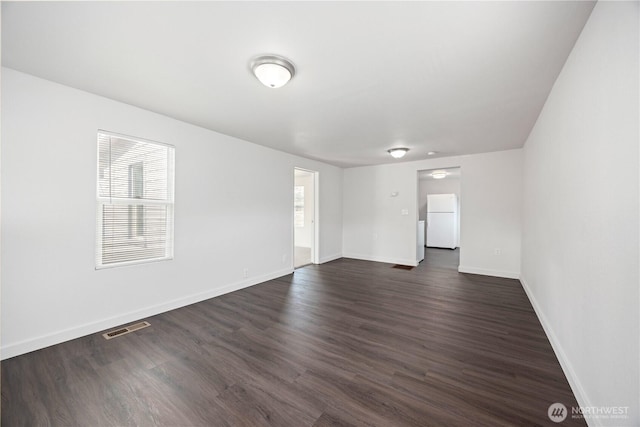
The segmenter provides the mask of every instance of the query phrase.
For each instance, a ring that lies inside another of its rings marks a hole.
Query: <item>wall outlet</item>
[[[499,248],[495,248],[494,251],[494,255],[501,255],[501,249]]]
[[[378,238],[378,234],[377,233],[373,233],[373,239],[375,242]]]
[[[283,264],[286,263],[287,257],[286,253],[285,255],[284,253],[281,258],[281,260]]]
[[[401,211],[401,215],[407,215],[409,214],[409,210],[407,209],[402,209]]]
[[[243,270],[243,274],[244,278],[247,278],[249,274],[249,270],[248,268],[244,268]]]

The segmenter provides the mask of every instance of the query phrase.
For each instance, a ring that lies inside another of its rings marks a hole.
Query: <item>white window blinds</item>
[[[169,259],[173,258],[174,165],[174,146],[98,131],[97,225],[96,254],[96,268]]]

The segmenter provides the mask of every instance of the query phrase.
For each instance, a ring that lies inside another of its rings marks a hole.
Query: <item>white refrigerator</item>
[[[457,247],[457,221],[458,209],[457,196],[454,194],[429,194],[427,197],[427,213],[426,236],[427,247],[447,248],[454,249]]]

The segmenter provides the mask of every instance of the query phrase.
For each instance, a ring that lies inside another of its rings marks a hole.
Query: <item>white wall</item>
[[[456,226],[457,234],[456,247],[460,246],[460,206],[460,179],[457,177],[449,177],[442,179],[429,179],[431,178],[420,179],[418,185],[418,200],[419,220],[427,220],[427,195],[432,194],[455,194],[458,202],[458,213]],[[425,243],[428,229],[425,227]]]
[[[416,265],[416,247],[418,212],[418,186],[417,171],[453,167],[461,167],[460,195],[461,209],[460,271],[506,277],[518,277],[520,272],[522,184],[522,150],[509,150],[499,152],[434,159],[412,162],[353,168],[344,170],[343,204],[344,208],[343,255],[347,257],[411,265]],[[408,215],[400,215],[403,209],[408,210]],[[391,197],[391,192],[398,192],[397,197]],[[500,254],[495,254],[495,249],[500,249]]]
[[[130,106],[4,68],[2,72],[2,307],[2,357],[6,358],[254,284],[292,271],[292,246],[293,167],[297,166],[320,171],[320,258],[322,262],[341,256],[342,238],[342,169],[259,146]],[[96,195],[96,131],[102,129],[172,144],[176,147],[175,259],[171,261],[95,271],[94,266]],[[244,277],[243,268],[249,268],[249,277]]]
[[[639,207],[639,130],[638,83],[639,69],[638,2],[598,2],[554,86],[525,146],[523,254],[522,279],[581,406],[630,406],[629,418],[625,420],[589,420],[590,425],[640,425],[639,348]]]

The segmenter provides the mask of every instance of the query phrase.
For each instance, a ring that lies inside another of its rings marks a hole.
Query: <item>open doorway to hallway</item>
[[[418,171],[418,211],[419,244],[424,246],[418,249],[424,253],[424,259],[434,255],[439,251],[456,251],[460,246],[460,194],[460,178],[461,172],[460,167],[450,168]],[[424,235],[421,234],[424,226]],[[431,249],[425,252],[426,247]]]
[[[316,246],[317,242],[316,217],[316,192],[317,172],[296,168],[294,168],[294,175],[294,269],[312,263],[317,263],[316,259],[317,251]]]

